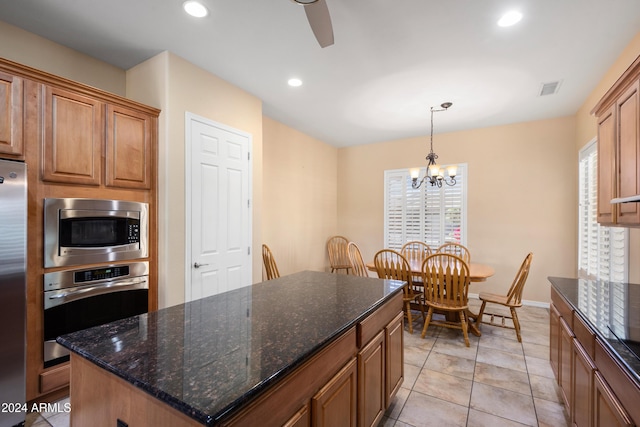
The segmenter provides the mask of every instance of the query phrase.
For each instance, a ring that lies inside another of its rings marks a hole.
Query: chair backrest
[[[349,242],[347,248],[348,256],[353,274],[359,276],[365,277],[369,277],[365,264],[358,246],[353,242]]]
[[[277,267],[276,262],[272,253],[269,247],[265,243],[262,246],[262,253],[264,266],[266,273],[266,279],[270,280],[281,277]]]
[[[413,286],[411,270],[408,261],[399,252],[389,249],[384,249],[377,252],[374,257],[374,264],[379,278],[407,281],[408,286],[403,287],[405,295],[413,294]]]
[[[424,297],[426,302],[436,303],[445,307],[455,308],[467,306],[468,302],[468,289],[470,281],[469,269],[467,264],[464,259],[452,254],[439,252],[428,256],[423,263],[422,268],[422,276],[424,287]]]
[[[419,267],[427,256],[432,254],[432,250],[426,243],[419,241],[411,241],[406,243],[402,246],[401,253],[409,262],[411,266],[413,263]]]
[[[464,260],[468,265],[471,260],[471,256],[469,251],[466,247],[462,245],[457,243],[450,242],[442,245],[436,251],[442,253],[447,253],[452,254],[458,256]]]
[[[531,252],[527,254],[521,265],[507,294],[507,304],[514,305],[521,305],[522,295],[523,289],[527,279],[529,272],[533,254]]]
[[[327,249],[329,257],[330,264],[332,269],[345,268],[349,267],[350,263],[347,251],[348,239],[342,236],[332,236],[327,242]]]

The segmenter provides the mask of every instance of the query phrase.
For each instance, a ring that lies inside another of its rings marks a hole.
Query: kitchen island
[[[402,282],[306,271],[232,291],[59,337],[58,342],[71,350],[71,422],[73,426],[125,425],[337,425],[376,425],[403,381],[402,324]]]

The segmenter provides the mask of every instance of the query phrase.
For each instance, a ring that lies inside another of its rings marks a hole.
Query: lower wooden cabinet
[[[629,416],[609,387],[602,376],[599,372],[595,372],[594,378],[593,421],[593,427],[630,427],[634,425]]]
[[[385,339],[386,351],[385,355],[386,361],[386,380],[385,407],[388,408],[403,383],[404,377],[404,347],[403,343],[404,329],[404,313],[401,312],[396,318],[385,327]]]
[[[311,400],[312,414],[312,425],[326,427],[355,427],[357,420],[357,396],[358,390],[357,386],[358,368],[356,359],[354,358],[319,391]]]
[[[359,420],[358,425],[361,427],[377,425],[382,418],[386,409],[385,402],[385,382],[386,374],[385,351],[385,331],[381,331],[377,336],[372,339],[358,355],[358,409]]]
[[[560,341],[559,343],[560,335],[560,315],[558,311],[553,304],[550,307],[550,361],[551,367],[554,373],[555,377],[559,379],[559,372],[560,360],[559,351]]]
[[[571,415],[574,425],[581,426],[590,427],[592,418],[593,383],[595,368],[594,363],[586,353],[585,350],[578,341],[574,338],[573,345],[572,385],[572,393],[573,391],[571,410]]]
[[[572,376],[573,354],[573,333],[564,318],[560,318],[560,323],[559,356],[559,360],[560,364],[559,369],[559,383],[563,400],[568,414],[572,414]]]

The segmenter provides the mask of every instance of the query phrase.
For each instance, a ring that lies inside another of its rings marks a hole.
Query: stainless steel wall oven
[[[69,352],[54,341],[58,336],[148,312],[148,281],[149,267],[148,262],[134,262],[96,267],[57,271],[44,274],[44,356],[45,368],[69,360]]]
[[[71,198],[57,199],[44,199],[44,268],[70,266],[144,258],[148,257],[148,204],[128,201]]]

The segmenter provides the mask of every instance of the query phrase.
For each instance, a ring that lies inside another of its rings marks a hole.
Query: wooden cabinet
[[[8,74],[0,72],[0,153],[21,158],[23,154],[23,100],[24,84],[22,78]]]
[[[619,401],[613,393],[602,376],[599,372],[595,372],[594,379],[593,422],[593,427],[630,427],[634,425]]]
[[[358,354],[358,409],[359,419],[358,426],[363,427],[376,426],[382,418],[386,407],[385,403],[386,399],[385,381],[386,375],[385,350],[385,331],[381,331],[378,335],[371,340]]]
[[[96,99],[54,87],[44,86],[44,128],[42,166],[42,180],[46,181],[73,184],[90,185],[99,185],[101,181],[102,169],[102,160],[101,156],[104,137],[104,123],[103,104]]]
[[[633,420],[640,420],[640,408],[637,403],[640,399],[640,386],[628,376],[585,321],[552,287],[551,293],[550,322],[550,350],[551,364],[559,384],[562,397],[572,425],[580,427],[629,426],[635,425]]]
[[[44,134],[42,168],[42,181],[61,183],[114,187],[146,190],[151,189],[153,163],[153,143],[156,137],[156,115],[124,106],[108,104],[94,98],[55,87],[44,86]]]
[[[575,426],[587,427],[591,427],[593,416],[592,411],[593,389],[593,383],[595,367],[593,362],[577,339],[573,339],[573,356],[572,377],[572,393],[573,391],[571,410],[571,418]]]
[[[385,327],[385,339],[386,351],[385,355],[386,361],[386,381],[385,408],[389,407],[394,396],[396,395],[402,384],[404,379],[404,355],[403,351],[404,321],[404,316],[402,312]]]
[[[152,171],[152,142],[155,138],[155,118],[149,114],[121,106],[107,105],[106,178],[105,185],[113,187],[147,189],[151,188]]]
[[[357,396],[358,390],[357,386],[358,368],[355,357],[319,391],[312,399],[312,426],[319,427],[355,427],[357,418]]]
[[[614,198],[623,198],[640,195],[640,57],[633,63],[607,92],[591,112],[597,117],[598,137],[598,222],[611,225],[640,226],[640,203],[623,203],[611,206],[610,200]]]

